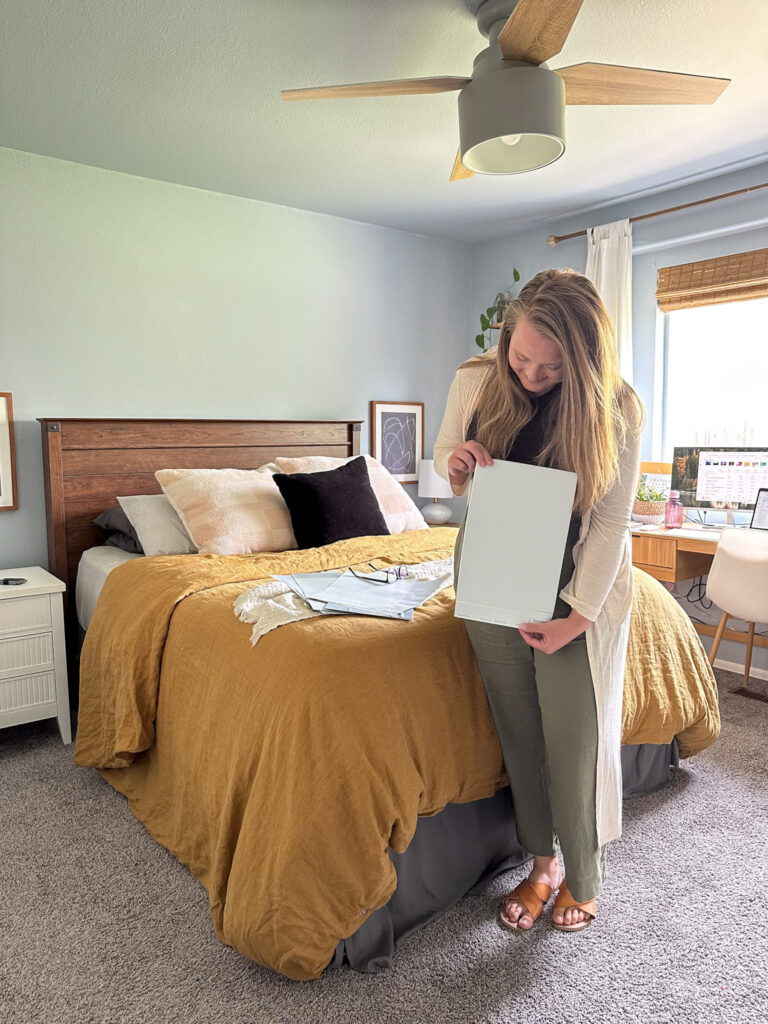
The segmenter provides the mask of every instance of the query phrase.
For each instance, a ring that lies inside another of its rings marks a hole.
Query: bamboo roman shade
[[[764,297],[768,296],[768,247],[759,250],[658,269],[656,298],[659,308],[665,312],[685,308]]]

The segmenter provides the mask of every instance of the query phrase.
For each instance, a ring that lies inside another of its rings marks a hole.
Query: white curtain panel
[[[628,383],[633,383],[632,332],[632,227],[629,219],[587,229],[588,250],[585,275],[593,282],[602,298],[615,324],[621,374]]]

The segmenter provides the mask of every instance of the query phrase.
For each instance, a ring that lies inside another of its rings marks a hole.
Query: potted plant
[[[475,340],[476,344],[483,352],[492,347],[494,342],[491,333],[493,326],[498,327],[502,321],[508,304],[514,297],[512,284],[497,294],[492,305],[487,308],[484,313],[480,313],[480,322],[482,333],[477,334]],[[513,283],[519,283],[520,275],[517,269],[513,267]]]
[[[647,523],[663,522],[667,495],[662,491],[647,483],[642,477],[636,494],[632,511],[632,520]]]

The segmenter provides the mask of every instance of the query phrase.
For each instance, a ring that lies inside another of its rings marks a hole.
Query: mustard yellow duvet
[[[353,616],[322,616],[282,626],[250,645],[251,627],[235,618],[233,603],[242,592],[274,573],[305,572],[353,565],[414,563],[451,556],[456,530],[443,527],[392,536],[359,538],[305,551],[225,557],[195,555],[136,559],[110,573],[83,644],[76,761],[100,769],[158,841],[188,865],[208,890],[212,920],[220,938],[258,962],[299,980],[320,976],[338,944],[390,898],[397,880],[387,850],[404,851],[421,816],[437,813],[446,805],[490,797],[505,781],[500,751],[462,622],[453,616],[453,589],[443,591],[416,611],[412,622]],[[713,675],[689,619],[659,583],[637,570],[624,703],[624,743],[668,743],[677,736],[682,756],[690,756],[714,741],[720,725]]]

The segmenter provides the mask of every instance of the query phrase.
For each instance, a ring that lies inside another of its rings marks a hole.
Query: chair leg
[[[755,628],[755,622],[748,622],[748,633],[747,646],[745,660],[744,688],[748,688],[749,684],[749,678],[753,648]]]
[[[730,692],[737,694],[767,703],[768,703],[768,694],[749,688],[749,679],[754,639],[755,623],[747,622],[748,628],[746,635],[745,673],[743,685],[735,688]]]
[[[714,665],[715,658],[723,635],[728,618],[728,613],[724,612],[723,613],[720,621],[709,653],[709,658],[710,664]]]

